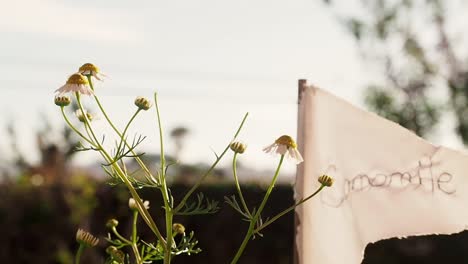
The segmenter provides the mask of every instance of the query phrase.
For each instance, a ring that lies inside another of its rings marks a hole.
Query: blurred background
[[[276,160],[260,150],[282,134],[296,135],[297,80],[303,78],[361,107],[377,113],[404,126],[432,142],[463,150],[468,143],[468,2],[461,0],[385,0],[213,1],[142,1],[0,0],[0,257],[1,263],[72,263],[75,246],[74,235],[77,227],[83,227],[102,237],[106,235],[105,222],[115,216],[129,232],[130,221],[127,203],[129,196],[121,186],[110,186],[96,154],[73,151],[79,141],[65,125],[58,109],[53,103],[54,92],[85,62],[95,63],[109,78],[96,84],[97,93],[118,127],[123,127],[134,111],[133,98],[158,93],[167,143],[167,154],[178,163],[170,174],[174,197],[178,198],[214,159],[213,151],[220,152],[230,140],[245,112],[251,113],[239,139],[248,144],[248,151],[241,157],[239,173],[248,201],[260,201],[266,183],[272,175]],[[382,241],[368,246],[364,263],[468,263],[468,234],[463,232],[450,236],[428,236]],[[179,257],[174,263],[226,263],[241,241],[245,225],[231,208],[222,203],[222,210],[215,215],[176,219],[195,232],[203,252],[192,258]],[[263,238],[254,240],[240,263],[293,263],[294,216],[289,215],[267,229]],[[130,131],[148,136],[138,151],[146,153],[145,159],[155,167],[159,160],[159,147],[154,113],[148,112],[138,117]],[[229,155],[203,186],[202,191],[209,197],[223,202],[223,195],[234,194]],[[271,215],[292,204],[295,165],[286,164],[267,213]],[[85,252],[85,263],[103,263],[104,242],[98,250]],[[151,211],[158,214],[160,198],[153,190],[144,189],[141,196],[152,202]],[[112,141],[111,131],[97,115],[96,127]],[[143,237],[151,235],[142,224]],[[92,110],[98,110],[89,100],[86,105]]]

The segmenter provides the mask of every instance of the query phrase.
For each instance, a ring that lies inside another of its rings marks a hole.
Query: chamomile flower
[[[137,204],[136,201],[132,198],[130,198],[129,201],[129,208],[132,210],[138,210]],[[143,201],[143,204],[146,209],[149,209],[149,201]]]
[[[85,76],[92,76],[98,80],[101,81],[107,76],[101,73],[98,67],[90,63],[84,63],[79,69],[79,73]]]
[[[85,76],[82,75],[78,73],[75,73],[70,76],[67,81],[66,84],[61,87],[54,92],[56,92],[60,95],[62,95],[66,93],[73,93],[77,92],[84,95],[92,95],[94,94],[89,85],[88,81]]]
[[[284,135],[276,139],[274,143],[264,148],[263,151],[267,153],[274,153],[282,155],[284,155],[289,158],[290,158],[297,164],[298,164],[304,161],[300,153],[297,149],[297,145],[295,141],[289,136],[288,135]]]

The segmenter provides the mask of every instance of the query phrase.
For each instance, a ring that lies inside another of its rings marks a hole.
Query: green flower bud
[[[318,178],[318,182],[324,186],[329,187],[331,187],[332,186],[334,181],[333,178],[327,175],[323,175]]]
[[[71,101],[70,97],[66,96],[57,96],[54,98],[54,102],[57,106],[64,107],[70,105]]]
[[[182,224],[178,223],[174,223],[173,225],[173,229],[174,233],[183,235],[185,232],[185,228]]]
[[[144,97],[137,97],[134,102],[137,107],[142,110],[147,110],[152,106],[152,102],[148,99]]]
[[[116,247],[114,246],[110,246],[106,248],[106,253],[111,256],[111,258],[119,263],[124,263],[125,258],[125,254],[120,250]]]
[[[114,246],[110,246],[106,248],[106,253],[110,255],[112,254],[110,253],[117,251],[118,249]]]
[[[118,226],[119,223],[118,220],[114,219],[111,219],[107,221],[106,226],[107,228],[111,229]]]
[[[80,122],[85,122],[85,117],[80,109],[79,109],[77,110],[76,110],[75,114]],[[86,111],[84,111],[88,120],[91,122],[93,119],[93,115]]]
[[[230,149],[236,153],[237,153],[241,154],[245,152],[247,146],[244,144],[240,142],[232,142],[230,145]]]

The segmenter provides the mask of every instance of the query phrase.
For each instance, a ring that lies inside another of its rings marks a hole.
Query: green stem
[[[164,264],[168,264],[171,263],[172,251],[172,244],[173,240],[172,229],[173,215],[171,211],[167,212],[166,213],[166,241],[167,241],[166,245],[166,249],[164,259]]]
[[[122,241],[130,245],[132,244],[132,241],[129,240],[124,237],[118,233],[117,229],[114,227],[113,226],[112,230],[115,236]]]
[[[166,245],[166,242],[148,211],[144,205],[142,199],[141,199],[131,183],[121,169],[116,163],[111,163],[112,161],[111,157],[103,150],[103,156],[106,160],[112,164],[113,169],[116,171],[120,178],[128,188],[132,196],[136,202],[138,210],[140,213],[143,219],[164,246]]]
[[[85,246],[84,245],[80,243],[79,246],[79,247],[76,253],[75,258],[75,262],[73,263],[78,264],[80,263],[80,259],[83,252],[85,248]]]
[[[240,199],[245,211],[249,217],[250,216],[251,216],[250,212],[243,196],[242,190],[241,190],[237,174],[236,164],[237,158],[238,153],[235,153],[233,157],[232,167],[233,169],[233,174],[236,186],[237,191]]]
[[[163,130],[161,120],[159,107],[157,97],[157,93],[154,93],[154,98],[156,111],[156,115],[158,123],[159,134],[160,142],[160,162],[161,166],[160,171],[160,177],[159,181],[162,185],[161,192],[164,200],[166,229],[166,242],[167,240],[166,248],[164,256],[164,263],[167,264],[171,263],[172,245],[172,226],[173,218],[172,207],[171,207],[169,194],[166,177],[166,168],[164,151]]]
[[[235,256],[231,262],[231,264],[233,264],[237,263],[242,254],[251,238],[253,230],[254,230],[255,224],[254,222],[251,222],[249,226],[248,230],[241,245],[238,250]]]
[[[253,217],[250,222],[249,228],[240,247],[239,248],[235,256],[231,262],[231,264],[233,264],[237,263],[244,251],[254,232],[253,232],[256,224],[267,201],[273,189],[277,179],[282,164],[284,159],[284,155],[281,155],[281,157],[273,178],[265,195],[262,202],[257,211]]]
[[[88,80],[88,82],[92,91],[94,92],[95,91],[94,88],[92,80],[91,76],[92,78],[92,74],[90,74],[86,75],[86,76]]]
[[[303,199],[281,212],[276,215],[269,220],[253,231],[254,234],[257,233],[275,221],[284,215],[295,209],[298,206],[302,204],[316,195],[326,186],[322,185],[314,192],[314,193]]]
[[[102,156],[112,167],[127,187],[137,204],[137,206],[142,216],[142,217],[150,228],[156,235],[163,245],[166,245],[166,242],[148,211],[144,205],[142,200],[125,174],[120,167],[105,150],[99,142],[86,115],[82,106],[79,93],[76,93],[77,103],[84,116],[85,125],[89,130],[91,134],[95,141],[95,143],[98,147]]]
[[[181,201],[177,207],[173,210],[175,214],[183,208],[187,201],[190,197],[198,188],[207,176],[209,176],[213,170],[225,154],[230,148],[230,144],[228,144],[224,151],[219,155],[215,161],[207,171],[203,174],[186,194]],[[242,128],[248,116],[248,113],[246,113],[234,136],[231,142],[236,139]]]
[[[121,139],[117,149],[116,152],[116,157],[120,151],[121,148],[124,141],[126,141],[125,138],[125,136],[130,125],[134,120],[141,110],[139,107],[136,112],[134,114],[130,119],[126,126],[125,127],[123,132],[122,133]]]
[[[274,187],[276,182],[279,175],[280,169],[284,160],[284,155],[281,155],[281,157],[274,176],[266,193],[263,200],[256,213],[254,217],[254,220],[257,220],[259,217],[267,202],[272,191]]]
[[[112,166],[114,167],[121,178],[122,179],[129,190],[132,196],[135,200],[137,203],[137,207],[142,216],[143,219],[157,237],[164,246],[166,245],[166,242],[148,211],[144,205],[142,200],[139,196],[135,189],[133,187],[131,183],[123,173],[120,168],[120,167],[114,164]]]
[[[82,105],[79,92],[76,92],[75,94],[79,108],[84,119],[85,126],[87,126],[88,127],[92,137],[92,140],[94,140],[95,144],[103,150],[103,149],[98,140],[92,128],[91,127],[91,123]]]
[[[134,253],[136,261],[137,264],[141,264],[143,263],[140,253],[139,254],[138,248],[136,244],[131,244],[132,250]]]
[[[156,110],[156,114],[158,125],[159,134],[160,144],[160,154],[161,172],[161,176],[164,176],[165,168],[165,161],[164,148],[163,133],[163,129],[162,127],[160,114],[158,102],[157,97],[157,93],[154,93],[155,106]]]
[[[137,241],[137,227],[138,211],[134,211],[133,216],[132,236],[132,244],[131,242],[132,249],[134,253],[136,262],[138,264],[142,264],[143,262],[140,254],[138,250]]]
[[[94,140],[99,149],[101,154],[106,161],[110,163],[113,168],[118,174],[121,179],[125,184],[129,190],[132,196],[137,203],[139,210],[141,210],[143,217],[149,226],[152,229],[164,245],[165,241],[159,231],[156,225],[151,217],[149,213],[146,209],[141,199],[123,171],[122,170],[105,150],[102,145],[98,141],[93,129],[88,118],[84,111],[84,109],[81,102],[79,93],[76,93],[77,102],[80,109],[84,117],[85,125],[89,133]]]
[[[107,114],[102,105],[99,99],[95,94],[94,98],[101,112],[105,118],[108,123],[119,137],[122,138],[122,134],[113,123]],[[154,181],[154,177],[147,167],[143,162],[137,155],[137,154],[133,149],[132,152],[131,150],[132,154],[133,154],[135,159],[139,165],[145,172],[148,180],[157,184],[159,183],[155,182]],[[92,90],[94,91],[93,83],[91,77],[91,75],[87,75],[88,81]],[[123,141],[128,148],[131,148],[130,144],[124,139]]]
[[[94,143],[80,132],[70,121],[66,115],[64,109],[64,107],[61,107],[61,111],[64,118],[64,119],[70,128],[82,138],[94,147],[96,147]]]
[[[138,215],[138,211],[134,211],[133,215],[133,219],[132,234],[132,242],[135,243],[136,243],[137,239],[137,225]]]

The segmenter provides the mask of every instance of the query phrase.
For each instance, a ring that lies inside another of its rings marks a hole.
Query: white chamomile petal
[[[297,145],[295,141],[291,137],[287,135],[284,135],[276,139],[274,143],[264,148],[263,151],[267,153],[278,154],[284,156],[289,159],[293,160],[296,164],[303,162],[303,159],[300,153],[297,149]]]
[[[66,93],[78,93],[86,95],[92,95],[94,94],[90,87],[88,86],[88,82],[85,77],[78,73],[75,73],[70,76],[65,84],[55,91],[57,94],[62,95]]]
[[[289,157],[297,164],[298,164],[304,161],[303,160],[303,159],[300,153],[297,149],[293,148],[290,148],[288,151]]]
[[[278,144],[278,146],[276,152],[277,153],[281,155],[285,155],[288,151],[288,147],[284,145]]]
[[[274,143],[270,145],[264,148],[263,147],[263,151],[267,153],[271,153],[273,152],[275,147],[276,147],[276,143]]]

